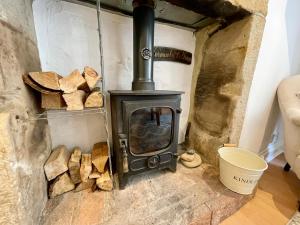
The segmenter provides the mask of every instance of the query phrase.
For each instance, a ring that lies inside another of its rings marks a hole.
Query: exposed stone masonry
[[[196,35],[195,67],[194,68],[192,92],[194,95],[191,100],[190,120],[191,124],[190,141],[191,146],[201,153],[206,160],[214,165],[218,165],[217,154],[217,149],[224,143],[233,143],[238,144],[244,118],[248,96],[255,67],[265,21],[263,15],[251,15],[222,29],[216,24],[199,31]]]
[[[37,110],[35,103],[35,96],[24,85],[22,79],[22,74],[32,71],[40,70],[40,64],[33,23],[33,19],[31,7],[32,1],[28,0],[24,1],[19,0],[17,1],[3,0],[0,4],[0,115],[0,211],[0,224],[30,224],[37,224],[42,210],[47,200],[47,186],[43,169],[43,165],[50,152],[50,138],[48,130],[48,124],[44,121],[38,121],[34,120],[34,116]]]

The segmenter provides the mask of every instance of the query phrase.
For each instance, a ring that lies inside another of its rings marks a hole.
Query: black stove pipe
[[[132,86],[132,90],[155,90],[155,85],[153,79],[153,74],[154,36],[154,4],[153,0],[133,0],[132,4],[134,9],[133,12],[133,62],[134,70]]]

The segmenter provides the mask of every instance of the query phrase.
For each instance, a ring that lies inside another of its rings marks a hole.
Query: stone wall
[[[253,14],[222,29],[217,24],[199,31],[196,35],[195,67],[193,74],[193,81],[192,91],[195,95],[191,97],[190,123],[191,121],[190,142],[191,146],[201,153],[208,162],[217,165],[217,149],[224,143],[238,143],[243,123],[247,100],[261,40],[265,21],[265,16]]]
[[[31,90],[24,86],[22,79],[22,74],[32,71],[40,71],[40,63],[36,41],[32,12],[32,0],[18,0],[14,1],[6,0],[0,1],[0,113],[0,211],[0,224],[30,224],[37,225],[42,210],[47,200],[47,186],[43,170],[43,165],[49,154],[51,146],[47,123],[44,121],[39,121],[34,118],[38,108],[35,104],[35,99],[39,96],[34,96]]]
[[[268,15],[267,14],[267,10],[268,0],[225,0],[236,6],[243,8],[248,11],[254,14],[260,14],[264,16]]]

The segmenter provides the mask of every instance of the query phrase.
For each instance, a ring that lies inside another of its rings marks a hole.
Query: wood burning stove
[[[113,147],[115,155],[115,163],[118,174],[120,189],[124,188],[126,184],[128,176],[146,171],[152,169],[160,169],[167,168],[176,171],[177,155],[178,134],[180,107],[180,102],[181,92],[169,91],[110,91],[111,97],[112,125],[113,143]]]
[[[132,84],[132,90],[124,91],[109,91],[111,98],[111,108],[114,160],[118,175],[120,188],[123,189],[127,182],[129,176],[149,170],[168,168],[176,172],[177,156],[178,132],[179,125],[180,103],[182,92],[174,91],[163,91],[155,90],[155,85],[153,81],[153,56],[154,24],[154,4],[152,0],[133,0],[133,9],[134,71],[134,78]]]

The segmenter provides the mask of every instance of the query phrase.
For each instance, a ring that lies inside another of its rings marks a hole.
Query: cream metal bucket
[[[220,177],[220,181],[228,188],[233,191],[238,193],[247,195],[252,193],[257,183],[261,177],[263,173],[268,167],[268,166],[265,160],[254,153],[241,148],[233,147],[221,147],[218,151],[219,155]]]

